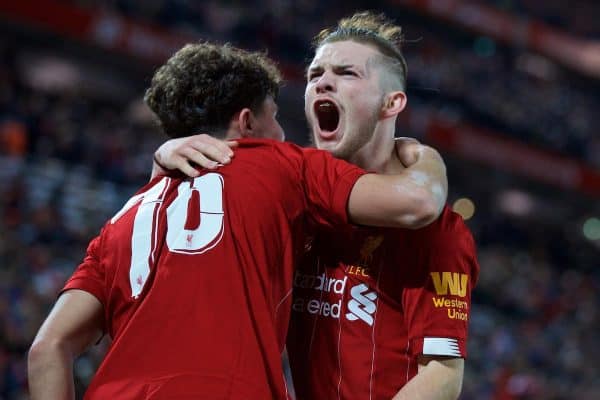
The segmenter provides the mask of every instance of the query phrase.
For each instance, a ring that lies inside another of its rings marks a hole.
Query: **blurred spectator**
[[[149,175],[152,152],[163,139],[144,105],[127,91],[115,91],[112,98],[81,90],[81,74],[56,60],[42,65],[62,71],[59,79],[37,80],[19,62],[23,49],[0,43],[0,306],[0,399],[26,399],[26,351],[61,286],[82,258],[88,240]],[[600,399],[600,346],[594,336],[600,327],[600,272],[597,249],[570,237],[562,226],[542,227],[497,215],[497,210],[482,208],[470,223],[478,240],[481,276],[473,298],[469,350],[462,400]],[[485,38],[472,38],[440,26],[423,26],[418,21],[406,24],[407,39],[423,38],[405,45],[409,68],[409,98],[414,102],[455,109],[462,117],[527,142],[574,156],[600,167],[600,137],[592,131],[599,125],[600,100],[595,85],[558,68],[549,61],[519,50],[503,48]],[[320,1],[208,2],[154,0],[150,2],[78,0],[79,5],[118,12],[133,18],[257,48],[268,47],[271,55],[300,69],[309,52],[308,41],[320,28],[361,5],[353,0],[336,9]],[[588,17],[558,1],[540,2],[490,2],[525,15],[538,16],[586,35],[598,35]],[[107,345],[106,340],[76,362],[77,393],[86,387]],[[452,181],[450,189],[458,194],[466,183]],[[583,1],[590,11],[598,7],[594,1]],[[590,22],[574,28],[573,20]],[[35,56],[26,63],[35,64]]]

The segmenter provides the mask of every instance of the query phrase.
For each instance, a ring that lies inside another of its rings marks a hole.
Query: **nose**
[[[325,71],[319,78],[316,85],[316,92],[319,93],[323,93],[335,91],[335,83],[333,78],[333,74],[327,71]]]

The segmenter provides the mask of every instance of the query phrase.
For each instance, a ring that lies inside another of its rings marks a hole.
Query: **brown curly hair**
[[[401,89],[405,91],[407,75],[407,65],[401,50],[401,46],[404,40],[401,27],[395,24],[383,14],[375,14],[369,11],[365,11],[356,13],[350,17],[341,19],[336,27],[328,28],[323,30],[314,37],[313,45],[316,50],[323,45],[329,43],[341,41],[352,41],[373,46],[382,54],[382,63],[399,80]]]
[[[157,116],[165,133],[171,137],[182,137],[203,132],[219,135],[223,134],[235,113],[247,107],[256,113],[260,113],[263,101],[269,95],[276,99],[281,81],[281,75],[274,63],[261,53],[244,51],[229,45],[221,45],[205,43],[188,44],[177,52],[162,66],[155,72],[150,86],[145,93],[144,101]]]

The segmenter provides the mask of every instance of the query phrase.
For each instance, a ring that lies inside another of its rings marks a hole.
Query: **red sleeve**
[[[407,285],[403,294],[403,302],[412,356],[421,355],[466,357],[466,342],[468,334],[468,323],[471,313],[471,292],[477,280],[479,269],[473,237],[460,216],[446,208],[439,220],[419,231],[415,237],[417,242],[413,244],[415,257],[413,278],[416,284]]]
[[[83,290],[93,295],[106,307],[106,303],[107,299],[105,285],[105,272],[100,261],[100,252],[102,237],[102,233],[89,243],[85,257],[83,261],[77,268],[72,275],[67,281],[60,294],[71,289],[78,289]]]
[[[346,162],[335,158],[325,151],[313,149],[304,149],[305,155],[303,174],[305,185],[305,191],[311,216],[318,224],[334,226],[349,223],[349,218],[347,205],[352,188],[360,176],[367,173],[363,170]]]

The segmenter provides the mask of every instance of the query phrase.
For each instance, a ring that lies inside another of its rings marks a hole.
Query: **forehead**
[[[351,41],[341,41],[337,42],[327,43],[319,47],[316,52],[315,56],[312,61],[310,67],[319,66],[323,66],[327,64],[336,65],[356,65],[365,67],[370,59],[378,55],[378,51],[372,47],[368,45]]]

